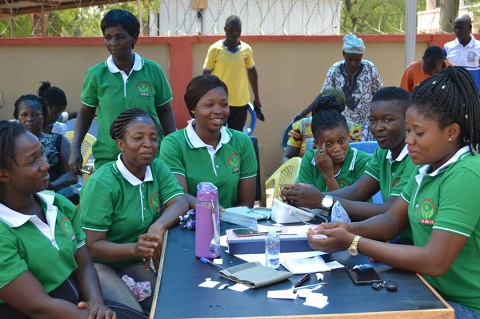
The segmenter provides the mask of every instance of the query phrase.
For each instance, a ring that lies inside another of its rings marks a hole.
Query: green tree
[[[406,0],[342,0],[341,28],[342,32],[347,33],[351,32],[356,33],[374,34],[401,33],[405,33],[405,16]],[[426,2],[421,0],[417,2],[417,11],[425,10]]]

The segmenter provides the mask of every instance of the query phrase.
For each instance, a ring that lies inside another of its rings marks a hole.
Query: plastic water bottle
[[[280,237],[275,228],[271,228],[266,236],[265,241],[265,250],[266,262],[266,266],[276,269],[280,266]]]
[[[195,242],[195,250],[196,256],[200,258],[203,257],[211,259],[220,256],[220,227],[219,212],[218,191],[216,186],[209,182],[200,182],[197,187],[197,199],[195,207],[196,215]]]

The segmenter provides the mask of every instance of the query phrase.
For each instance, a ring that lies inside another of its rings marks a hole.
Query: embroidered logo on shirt
[[[139,94],[139,96],[147,97],[151,96],[151,93],[152,89],[149,82],[144,81],[137,84],[136,88]]]
[[[62,231],[71,239],[71,241],[75,243],[76,241],[76,237],[75,232],[72,225],[70,220],[66,217],[62,217],[60,220],[60,223]]]
[[[160,199],[159,192],[153,192],[155,193],[151,194],[149,201],[150,207],[152,207],[157,212],[159,212],[161,208],[161,203]]]
[[[232,171],[233,173],[241,171],[240,170],[240,162],[241,162],[239,154],[235,153],[232,153],[227,159],[227,165],[231,167],[232,167]]]
[[[431,199],[425,198],[419,206],[418,208],[419,220],[421,224],[432,225],[434,224],[438,211],[438,209],[434,203]]]
[[[341,189],[342,188],[350,185],[348,181],[345,179],[338,179],[337,181]]]

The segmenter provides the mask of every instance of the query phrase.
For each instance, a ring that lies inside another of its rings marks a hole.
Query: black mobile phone
[[[239,237],[254,236],[259,236],[267,234],[267,232],[259,232],[251,228],[237,228],[239,229],[234,229],[232,230],[235,235]]]
[[[346,266],[347,273],[348,273],[354,284],[358,285],[371,284],[377,282],[382,282],[379,275],[373,267],[369,264],[362,264],[360,265],[350,266]]]

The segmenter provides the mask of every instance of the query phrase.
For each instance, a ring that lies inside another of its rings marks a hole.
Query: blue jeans
[[[100,263],[93,263],[96,269],[99,277],[102,290],[105,299],[111,300],[129,307],[143,313],[150,313],[151,310],[156,281],[156,273],[152,270],[147,271],[145,268],[145,264],[143,263],[136,263],[121,269],[116,269],[108,265]],[[139,302],[134,294],[121,278],[124,274],[132,278],[136,282],[150,281],[153,295],[140,302]]]
[[[480,318],[480,314],[475,311],[471,308],[455,302],[447,301],[454,310],[455,314],[455,319],[478,319]]]

